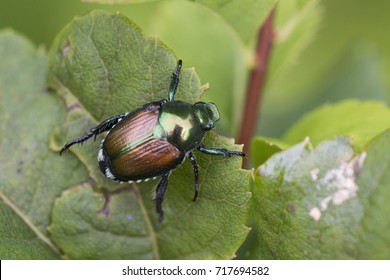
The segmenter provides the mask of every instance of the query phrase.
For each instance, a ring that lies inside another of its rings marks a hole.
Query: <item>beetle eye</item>
[[[214,128],[216,122],[219,121],[220,117],[219,111],[214,103],[197,102],[193,105],[194,111],[198,118],[202,127],[202,129],[206,131]]]

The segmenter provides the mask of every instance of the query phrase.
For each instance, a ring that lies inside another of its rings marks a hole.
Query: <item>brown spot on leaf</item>
[[[278,257],[278,253],[276,251],[272,250],[271,249],[271,253],[274,259],[277,259]]]
[[[109,213],[109,207],[110,201],[112,196],[116,194],[120,194],[121,193],[130,191],[128,187],[124,187],[111,192],[105,192],[103,193],[105,200],[104,204],[101,210],[96,211],[96,214],[102,214],[108,217]],[[131,218],[132,220],[132,217]]]
[[[77,108],[80,108],[80,104],[77,102],[74,103],[67,107],[67,111],[69,112]]]
[[[294,204],[290,203],[288,203],[288,208],[290,212],[290,213],[295,214],[296,212],[296,208]]]

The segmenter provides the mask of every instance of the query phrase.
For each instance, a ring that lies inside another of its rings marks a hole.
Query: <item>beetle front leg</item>
[[[169,101],[173,101],[178,87],[179,82],[179,78],[182,65],[182,60],[179,60],[178,63],[176,72],[172,74],[171,82],[169,87],[168,98]]]
[[[224,148],[208,148],[203,146],[205,145],[201,144],[197,146],[197,148],[198,150],[204,153],[214,155],[220,155],[225,157],[229,157],[233,155],[237,156],[246,157],[246,154],[242,152],[235,151],[231,151]]]
[[[193,152],[191,150],[189,153],[189,157],[192,164],[194,173],[195,181],[195,191],[193,201],[195,201],[197,199],[199,191],[199,187],[198,170],[198,165],[197,165],[195,156]]]
[[[64,145],[60,152],[61,156],[62,152],[68,149],[73,145],[75,144],[82,143],[87,140],[93,136],[96,140],[96,136],[101,133],[111,129],[114,125],[115,125],[124,117],[129,113],[123,113],[123,114],[112,117],[104,121],[97,126],[93,128],[88,132],[84,135],[69,142]]]
[[[157,226],[159,226],[161,223],[163,219],[163,215],[162,204],[167,187],[168,183],[168,179],[169,173],[162,175],[162,178],[157,187],[156,192],[155,200],[156,204],[156,212],[159,214]]]

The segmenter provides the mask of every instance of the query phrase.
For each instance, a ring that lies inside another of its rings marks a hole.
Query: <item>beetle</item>
[[[220,155],[225,157],[236,156],[246,157],[244,152],[232,151],[222,148],[205,147],[202,142],[206,132],[214,128],[216,122],[221,118],[217,106],[213,103],[197,102],[193,104],[174,100],[179,84],[182,60],[178,60],[176,72],[172,76],[168,92],[168,99],[150,102],[143,105],[133,111],[110,117],[92,129],[84,135],[65,144],[61,149],[60,154],[69,149],[72,145],[82,143],[93,136],[96,140],[98,134],[109,131],[101,143],[97,157],[100,169],[107,178],[120,182],[137,183],[161,176],[161,179],[156,189],[155,200],[158,217],[158,225],[163,221],[163,213],[162,204],[168,183],[168,178],[172,171],[181,165],[188,156],[193,166],[195,185],[195,191],[193,201],[197,200],[199,190],[198,167],[193,150],[195,148],[201,152],[212,155]]]

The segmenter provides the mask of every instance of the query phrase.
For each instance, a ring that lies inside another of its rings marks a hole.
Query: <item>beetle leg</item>
[[[167,188],[168,183],[168,179],[169,173],[167,173],[163,175],[162,174],[162,178],[157,187],[156,192],[155,203],[156,201],[156,210],[159,216],[157,225],[159,226],[161,223],[163,219],[163,215],[162,204],[165,192]]]
[[[182,60],[179,60],[178,63],[177,67],[176,72],[172,74],[171,82],[169,87],[168,98],[169,101],[173,101],[178,87],[179,82],[179,78],[182,65]]]
[[[244,157],[246,157],[246,154],[242,152],[235,151],[231,151],[224,148],[208,148],[203,146],[205,145],[201,144],[197,146],[197,148],[198,150],[204,153],[214,155],[221,155],[225,157],[229,157],[233,155]]]
[[[62,152],[68,149],[73,145],[75,144],[82,143],[87,140],[93,136],[96,140],[96,136],[101,133],[111,129],[114,125],[115,125],[124,117],[129,113],[123,113],[123,114],[111,117],[101,123],[97,126],[93,128],[88,132],[84,135],[69,142],[64,145],[60,152],[61,156]]]
[[[197,199],[199,190],[198,173],[198,166],[196,162],[195,154],[191,151],[189,153],[189,157],[192,164],[194,173],[195,181],[195,191],[193,201],[195,201]]]

